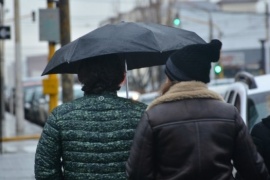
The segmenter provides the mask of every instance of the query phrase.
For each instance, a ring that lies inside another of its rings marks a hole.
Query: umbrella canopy
[[[117,24],[109,24],[96,29],[73,41],[56,51],[52,58],[47,65],[42,75],[50,74],[65,73],[77,74],[80,61],[85,59],[90,60],[98,56],[104,56],[112,54],[117,54],[126,60],[128,70],[165,64],[166,61],[170,54],[176,50],[181,48],[187,45],[200,43],[204,44],[206,42],[194,32],[181,29],[153,23],[129,22],[122,22]]]

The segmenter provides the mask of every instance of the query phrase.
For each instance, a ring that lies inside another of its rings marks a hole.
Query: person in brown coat
[[[220,56],[220,52],[222,44],[219,40],[212,40],[210,43],[189,45],[179,50],[175,53],[171,55],[166,64],[165,72],[168,78],[167,82],[164,87],[161,96],[156,99],[149,105],[138,126],[135,135],[129,158],[126,164],[126,172],[129,179],[142,180],[217,180],[233,180],[233,169],[234,167],[245,180],[265,180],[269,179],[269,174],[261,156],[258,153],[245,125],[236,108],[232,105],[225,103],[221,96],[214,92],[209,90],[206,85],[210,80],[209,76],[212,62],[217,62]]]

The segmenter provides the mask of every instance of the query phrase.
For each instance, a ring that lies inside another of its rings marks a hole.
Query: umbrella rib
[[[75,50],[78,44],[78,42],[79,38],[73,48],[69,51],[67,52],[69,52],[66,59],[64,60],[67,61],[69,63],[71,59],[71,57]]]
[[[150,31],[153,35],[155,38],[156,43],[158,46],[160,50],[162,49],[161,48],[158,42],[157,42],[155,34],[151,31]],[[160,51],[161,52],[162,54],[162,51]]]
[[[152,33],[154,32],[145,27],[141,26],[139,26],[147,30],[148,31],[150,31],[155,38],[155,42],[156,41],[155,43],[155,45],[156,43],[159,48],[160,50],[161,48],[159,44],[156,40],[156,38],[157,39],[154,33]],[[137,26],[139,25],[137,24],[136,24]],[[162,52],[161,50],[160,52]]]

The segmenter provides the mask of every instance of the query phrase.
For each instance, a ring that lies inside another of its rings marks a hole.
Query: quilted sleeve
[[[63,179],[61,162],[61,148],[60,135],[59,128],[56,123],[56,119],[53,113],[48,117],[48,119],[44,127],[42,134],[37,146],[35,157],[35,177],[37,180],[42,179],[52,179],[56,180]]]

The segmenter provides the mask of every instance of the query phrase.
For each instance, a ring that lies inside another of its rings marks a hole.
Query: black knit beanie
[[[193,80],[200,81],[206,83],[210,82],[210,76],[211,62],[217,62],[220,57],[220,52],[222,45],[221,41],[214,39],[210,43],[202,44],[195,44],[186,46],[172,54],[168,59],[166,65],[165,72],[170,80],[181,81],[189,81]]]

